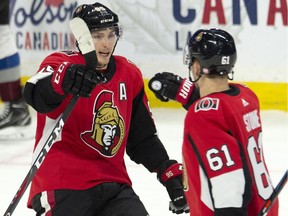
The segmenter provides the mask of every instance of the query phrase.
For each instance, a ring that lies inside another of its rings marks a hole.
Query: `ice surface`
[[[19,188],[30,168],[32,153],[32,149],[34,144],[33,140],[7,141],[0,141],[0,215],[3,215],[16,192]],[[276,111],[262,111],[264,150],[267,165],[270,170],[270,174],[275,187],[288,167],[288,116],[286,112]],[[164,216],[175,215],[168,211],[168,206],[169,200],[168,195],[165,189],[157,180],[155,174],[151,174],[142,166],[130,161],[128,157],[125,157],[128,171],[133,182],[134,189],[140,197],[148,210],[151,216]],[[154,117],[156,123],[158,127],[159,136],[166,147],[170,157],[181,161],[181,147],[182,139],[183,121],[185,114],[185,110],[173,109],[153,109]],[[35,215],[33,210],[26,208],[27,199],[29,188],[28,188],[14,212],[13,216],[30,216]],[[279,197],[280,203],[280,212],[279,216],[284,216],[288,215],[288,185],[282,191]],[[34,133],[35,123],[35,118],[33,122],[31,133]]]

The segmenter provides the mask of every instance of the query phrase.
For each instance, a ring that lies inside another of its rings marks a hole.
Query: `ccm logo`
[[[54,78],[54,82],[57,84],[59,84],[61,79],[61,75],[65,68],[68,63],[69,62],[63,62],[59,67]]]

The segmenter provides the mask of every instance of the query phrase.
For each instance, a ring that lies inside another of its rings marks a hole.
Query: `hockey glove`
[[[69,93],[73,95],[78,95],[81,97],[89,97],[92,91],[96,85],[103,82],[103,79],[101,75],[95,71],[88,69],[83,65],[79,64],[71,64],[69,65],[66,61],[59,66],[58,71],[53,73],[52,80],[52,85],[57,93],[61,95],[66,95]]]
[[[160,165],[160,166],[157,173],[157,178],[166,188],[168,193],[171,200],[169,204],[169,210],[173,212],[173,213],[180,214],[184,212],[187,213],[190,211],[184,194],[182,182],[183,172],[182,165],[176,162],[178,161],[174,160],[169,160],[164,162]]]
[[[186,79],[183,79],[179,76],[169,72],[161,72],[163,73],[158,73],[150,80],[148,85],[150,89],[155,95],[158,99],[165,102],[169,101],[169,99],[175,100],[179,102],[184,106],[187,102],[192,92],[192,89],[193,83]]]

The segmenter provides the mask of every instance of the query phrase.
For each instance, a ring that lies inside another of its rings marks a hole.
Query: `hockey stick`
[[[279,194],[284,187],[287,182],[287,171],[288,173],[287,169],[285,173],[278,184],[269,198],[266,202],[264,206],[262,208],[259,214],[257,215],[260,216],[266,215],[274,203]]]
[[[75,94],[67,106],[65,111],[63,112],[43,146],[36,158],[33,162],[31,167],[25,178],[8,207],[3,216],[11,216],[32,180],[38,170],[43,162],[47,154],[58,137],[62,130],[64,125],[78,100],[79,96]],[[86,24],[81,18],[75,18],[70,21],[70,27],[73,34],[78,43],[78,45],[85,59],[87,68],[95,70],[97,62],[96,54],[92,38],[89,30]]]
[[[57,122],[49,136],[38,155],[34,161],[30,169],[21,185],[8,207],[4,215],[5,216],[11,216],[25,192],[36,173],[39,168],[43,162],[48,152],[56,140],[62,129],[67,119],[78,99],[78,96],[74,96],[69,103],[66,109],[63,113],[62,115]]]

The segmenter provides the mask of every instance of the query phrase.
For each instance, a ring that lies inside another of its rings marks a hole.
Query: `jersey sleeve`
[[[143,164],[151,173],[157,170],[161,163],[169,159],[168,155],[164,146],[158,137],[156,127],[153,119],[152,114],[148,105],[148,100],[144,90],[144,85],[142,77],[139,70],[138,76],[136,79],[139,85],[135,85],[134,92],[138,92],[137,93],[134,98],[133,102],[131,122],[127,145],[126,151],[131,160],[139,164]]]
[[[47,113],[52,111],[56,109],[61,103],[64,100],[65,96],[61,95],[56,92],[52,86],[52,82],[51,80],[54,72],[58,70],[58,69],[64,61],[68,62],[67,66],[68,65],[73,63],[77,63],[78,59],[76,58],[78,54],[74,52],[58,52],[50,55],[45,58],[40,65],[38,71],[34,76],[29,79],[25,85],[23,95],[27,103],[33,107],[37,111],[40,113]]]

